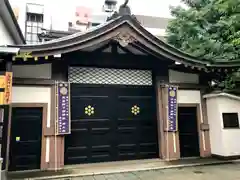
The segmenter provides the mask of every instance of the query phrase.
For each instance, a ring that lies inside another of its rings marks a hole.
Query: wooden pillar
[[[163,133],[163,139],[164,155],[163,159],[167,160],[168,161],[180,159],[180,155],[179,138],[179,133],[177,132],[172,132],[167,129],[168,119],[168,115],[167,117],[168,111],[168,91],[167,87],[163,86],[160,89],[162,97],[163,116],[163,129],[162,127]]]
[[[164,139],[163,126],[163,118],[164,120],[163,111],[163,106],[162,97],[160,81],[158,79],[156,85],[155,91],[156,89],[156,95],[157,103],[156,101],[157,107],[157,121],[158,129],[157,127],[158,133],[158,140],[159,154],[159,158],[164,159],[165,157]]]
[[[11,118],[11,109],[9,105],[1,105],[1,107],[3,110],[4,111],[3,116],[3,122],[2,133],[2,137],[1,154],[2,159],[3,157],[2,170],[7,170],[8,168],[9,149],[10,139],[10,127],[9,129]]]
[[[5,105],[1,105],[1,106],[4,110],[3,124],[2,135],[2,141],[1,152],[1,156],[3,159],[2,170],[6,170],[8,169],[9,151],[10,142],[11,124],[11,112],[12,108],[11,104],[3,104]],[[11,61],[7,61],[9,60],[8,55],[5,62],[5,73],[8,72],[12,73],[12,63]],[[6,91],[10,91],[9,97],[10,99],[11,97],[12,85],[12,79],[9,79],[9,89],[4,88],[4,93],[6,93]],[[8,103],[11,103],[11,98],[10,100],[10,102]],[[3,97],[6,98],[6,96]]]
[[[56,129],[55,129],[56,109],[56,91],[55,86],[54,84],[51,88],[51,123],[50,128],[47,128],[48,132],[45,136],[50,146],[49,147],[49,160],[48,165],[43,169],[49,169],[53,170],[56,169],[60,169],[64,167],[64,141],[65,137],[63,136],[57,136],[55,135]],[[67,81],[67,78],[68,66],[64,60],[62,56],[61,58],[63,59],[55,60],[52,63],[52,79],[56,81]]]
[[[211,150],[210,139],[209,126],[207,114],[207,110],[206,99],[203,99],[203,96],[206,90],[206,89],[202,88],[200,92],[201,92],[201,104],[200,108],[202,115],[202,120],[200,124],[199,131],[199,139],[201,140],[200,145],[200,153],[201,157],[207,157],[211,156]],[[204,72],[200,74],[199,81],[200,81],[199,83],[208,87],[208,82],[210,82],[212,78],[213,74]]]
[[[49,155],[49,164],[48,169],[59,169],[63,168],[64,164],[64,136],[57,136],[55,135],[56,129],[55,130],[56,108],[56,91],[55,86],[54,84],[51,88],[51,133],[48,134],[47,137],[49,140],[50,147],[49,150],[50,150]]]
[[[210,157],[211,155],[210,137],[209,128],[207,113],[206,99],[203,99],[203,97],[204,91],[201,91],[201,107],[202,117],[202,121],[200,125],[200,139],[202,142],[200,144],[200,153],[201,157]]]
[[[158,82],[157,85],[157,102],[158,110],[157,108],[158,124],[158,132],[159,146],[159,150],[160,158],[161,158],[168,161],[173,160],[180,159],[179,135],[178,132],[171,132],[167,130],[166,125],[168,123],[167,114],[168,110],[167,93],[167,88],[163,86],[162,86],[160,82]]]

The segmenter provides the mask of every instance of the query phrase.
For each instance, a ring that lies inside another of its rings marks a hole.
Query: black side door
[[[199,141],[197,125],[197,108],[195,107],[179,107],[178,110],[178,115],[179,131],[180,147],[180,151],[181,157],[196,157],[200,156],[199,145]]]
[[[36,169],[40,169],[41,150],[42,128],[42,108],[20,107],[13,107],[12,112],[11,135],[10,146],[9,169],[11,171],[29,170]]]

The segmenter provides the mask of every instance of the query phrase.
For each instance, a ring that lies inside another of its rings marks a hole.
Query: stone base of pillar
[[[58,137],[51,136],[50,139],[50,146],[49,159],[48,170],[52,169],[56,169],[58,170],[63,168],[64,166],[64,136],[56,136]],[[55,145],[55,141],[56,139],[56,143]]]
[[[165,147],[163,159],[167,161],[171,161],[180,159],[179,144],[179,137],[178,132],[164,132],[164,141]]]
[[[7,176],[7,171],[3,170],[2,169],[1,174],[0,180],[7,180],[8,179]]]

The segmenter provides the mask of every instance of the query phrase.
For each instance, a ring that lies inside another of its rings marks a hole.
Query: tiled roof
[[[168,22],[172,19],[160,17],[147,16],[143,15],[135,15],[135,16],[137,19],[142,25],[143,26],[147,28],[153,28],[166,29],[168,24]]]

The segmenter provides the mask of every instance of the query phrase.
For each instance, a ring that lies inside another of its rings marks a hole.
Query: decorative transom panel
[[[130,85],[147,85],[151,86],[152,84],[152,72],[148,70],[138,70],[118,69],[97,68],[92,68],[74,67],[70,67],[69,70],[68,75],[68,79],[71,83],[90,84],[109,84]]]

